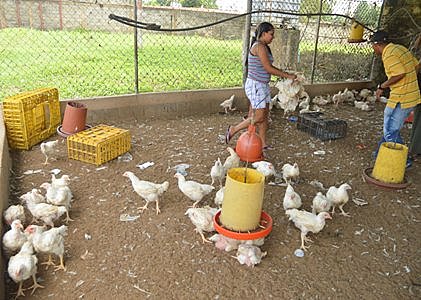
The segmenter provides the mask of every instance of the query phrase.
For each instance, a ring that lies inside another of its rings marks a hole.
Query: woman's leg
[[[267,146],[266,139],[266,134],[268,127],[269,109],[269,105],[266,105],[266,107],[263,111],[262,121],[259,123],[258,124],[258,133],[262,141],[262,147],[266,147]]]

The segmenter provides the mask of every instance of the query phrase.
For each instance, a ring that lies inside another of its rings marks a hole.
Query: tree
[[[148,1],[146,2],[145,0],[145,4],[152,6],[171,6],[171,2],[173,1],[170,0],[150,0],[152,1]]]
[[[380,13],[380,8],[376,4],[372,5],[366,2],[360,2],[357,7],[355,11],[355,16],[354,14],[355,19],[364,24],[372,27],[376,27],[377,25]]]
[[[300,7],[299,12],[302,13],[318,13],[319,11],[320,4],[320,0],[302,0],[300,4]],[[322,9],[322,13],[331,13],[332,11],[332,3],[329,1],[323,0]],[[333,18],[330,16],[324,16],[323,15],[322,20],[330,20]],[[303,21],[304,21],[305,17],[304,17],[299,18]]]
[[[213,8],[217,8],[216,1],[217,0],[181,0],[180,3],[183,7],[198,7]]]

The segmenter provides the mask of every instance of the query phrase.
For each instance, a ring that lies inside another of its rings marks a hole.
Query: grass
[[[79,30],[67,31],[44,31],[21,28],[0,29],[0,101],[6,96],[46,86],[59,88],[61,99],[127,94],[135,92],[133,33],[119,33]],[[156,34],[141,31],[138,54],[139,92],[219,88],[241,86],[242,78],[242,40],[220,40],[205,37],[188,35]],[[320,42],[318,46],[319,65],[316,76],[319,81],[366,77],[370,67],[364,62],[370,63],[371,50],[364,45],[357,45],[326,43]],[[311,69],[311,63],[314,47],[313,42],[301,41],[300,46],[300,70],[308,74]],[[338,65],[347,67],[341,69]]]
[[[53,86],[58,88],[62,99],[125,94],[134,93],[135,89],[133,38],[132,34],[98,32],[81,30],[67,31],[43,31],[18,28],[0,30],[0,87],[0,98],[44,86]],[[144,34],[139,49],[138,67],[139,71],[139,91],[144,92],[229,87],[241,85],[242,74],[241,65],[241,40],[223,41],[195,36]]]

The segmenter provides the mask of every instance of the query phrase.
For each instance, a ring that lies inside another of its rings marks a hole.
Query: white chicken
[[[294,165],[287,163],[288,164],[284,164],[282,168],[282,174],[283,178],[287,184],[288,183],[291,182],[292,179],[296,180],[299,176],[299,168],[297,163],[294,163]]]
[[[67,226],[63,225],[59,227],[50,229],[46,232],[44,227],[36,225],[30,225],[24,230],[28,237],[28,240],[32,242],[34,249],[38,253],[47,253],[49,257],[47,262],[41,263],[48,266],[53,265],[55,266],[54,271],[61,270],[65,271],[66,269],[64,263],[64,238],[67,234]],[[55,265],[51,257],[51,254],[54,254],[60,258],[60,265]]]
[[[227,150],[230,154],[230,156],[226,158],[226,159],[223,165],[225,172],[226,173],[229,169],[234,168],[236,168],[240,166],[240,158],[234,150],[233,148],[229,147],[227,147]]]
[[[205,238],[203,232],[210,232],[215,231],[213,220],[214,215],[216,214],[218,210],[208,206],[204,206],[206,207],[198,208],[194,207],[187,209],[186,213],[195,227],[195,231],[200,234],[203,243],[208,242],[212,242]]]
[[[3,243],[3,248],[5,252],[9,255],[11,255],[15,253],[20,250],[22,246],[27,240],[27,238],[23,231],[23,227],[20,220],[19,221],[18,219],[13,221],[11,225],[11,229],[4,234],[2,239]]]
[[[209,238],[209,240],[215,243],[215,247],[220,250],[223,251],[229,252],[233,250],[236,250],[240,244],[245,244],[257,246],[262,246],[264,243],[264,238],[260,238],[255,240],[238,240],[227,237],[220,234],[214,234],[213,236]]]
[[[279,89],[278,95],[278,99],[279,105],[284,111],[284,116],[290,112],[294,112],[300,101],[299,95],[301,94],[302,86],[302,80],[281,79],[274,85]]]
[[[203,198],[205,196],[213,191],[214,187],[210,185],[204,184],[199,183],[194,181],[186,181],[184,176],[178,173],[177,173],[173,176],[178,179],[178,186],[180,191],[186,196],[193,201],[195,202],[192,206],[194,209],[196,206]]]
[[[10,225],[15,220],[19,220],[22,222],[20,223],[25,223],[26,219],[26,218],[23,205],[11,205],[3,212],[3,216],[6,224]]]
[[[366,99],[368,97],[372,95],[372,91],[368,89],[365,88],[363,89],[359,92],[359,96],[364,99]]]
[[[30,191],[19,197],[23,202],[27,202],[29,201],[35,204],[40,203],[46,203],[46,199],[45,196],[42,195],[39,189],[38,189],[35,188]]]
[[[338,206],[341,211],[341,215],[350,217],[349,213],[344,212],[343,207],[348,201],[349,200],[349,196],[347,191],[351,189],[350,185],[346,183],[345,183],[336,188],[335,186],[331,186],[328,190],[326,194],[326,196],[332,203],[333,208],[332,209],[332,213],[333,215],[335,211],[335,207]]]
[[[56,148],[58,144],[58,140],[53,140],[55,141],[43,142],[41,143],[40,148],[43,155],[44,155],[46,159],[44,163],[44,164],[48,164],[48,159],[54,156],[56,152]]]
[[[305,236],[310,232],[317,233],[323,229],[325,225],[325,219],[331,219],[330,214],[326,212],[322,212],[317,215],[303,210],[291,209],[286,211],[286,213],[289,217],[289,218],[294,224],[301,232],[301,249],[306,250],[309,248],[305,246],[305,242],[313,242]]]
[[[73,221],[69,216],[69,211],[71,207],[71,204],[73,197],[72,193],[70,189],[67,185],[58,185],[56,186],[47,182],[44,182],[40,187],[45,189],[46,191],[46,199],[48,203],[58,206],[62,206],[66,207],[66,223],[70,222],[68,221]]]
[[[235,95],[232,95],[230,98],[225,100],[221,103],[220,102],[220,106],[224,108],[225,114],[229,113],[228,112],[228,108],[231,111],[236,110],[231,106],[233,106],[233,102],[234,102]]]
[[[293,187],[289,184],[288,183],[286,190],[283,201],[283,207],[285,211],[289,209],[293,209],[295,208],[297,209],[301,207],[302,203],[302,201],[300,195],[296,192],[294,191]]]
[[[254,245],[244,244],[240,244],[238,247],[237,253],[235,257],[240,264],[244,264],[248,266],[249,267],[253,267],[261,262],[262,258],[266,256],[268,252],[262,252],[260,248]]]
[[[332,202],[325,196],[320,192],[317,192],[316,196],[313,198],[312,207],[312,212],[313,214],[317,214],[321,212],[329,212],[332,206]]]
[[[276,174],[276,173],[275,169],[272,163],[265,161],[258,161],[252,163],[253,168],[255,168],[258,172],[262,173],[265,177],[265,178],[269,178],[271,176],[275,176]]]
[[[225,187],[220,188],[217,192],[216,192],[214,200],[215,204],[219,207],[221,207],[223,202],[224,197]]]
[[[168,190],[169,184],[168,180],[162,183],[163,184],[158,184],[147,181],[140,180],[133,172],[127,171],[122,176],[127,177],[131,180],[132,186],[135,192],[146,201],[146,204],[140,208],[142,212],[147,209],[149,202],[156,202],[156,214],[160,214],[159,203],[159,198],[162,194]]]
[[[217,162],[216,160],[214,166],[212,166],[210,174],[212,179],[211,185],[213,186],[213,185],[216,180],[219,181],[220,187],[222,187],[222,183],[225,176],[225,173],[224,168],[221,162],[219,156]]]
[[[22,286],[24,281],[32,276],[33,282],[32,289],[31,296],[37,288],[44,288],[44,286],[38,284],[36,280],[37,266],[38,260],[34,253],[32,244],[29,241],[24,243],[19,253],[11,257],[9,261],[8,268],[8,273],[9,275],[15,283],[19,283],[19,287],[17,293],[16,298],[20,296],[26,296],[23,292]]]
[[[226,237],[220,234],[215,234],[209,238],[209,241],[211,241],[215,243],[215,247],[220,250],[223,251],[229,252],[238,248],[238,247],[241,242],[240,240],[237,240]]]
[[[56,187],[60,187],[69,186],[70,182],[70,177],[67,175],[62,175],[62,177],[60,178],[56,178],[54,174],[52,174],[52,178],[51,180],[52,186]]]
[[[67,213],[67,210],[65,206],[56,206],[51,204],[43,203],[34,203],[31,201],[26,201],[26,205],[28,209],[31,213],[32,215],[35,219],[43,221],[46,225],[53,227],[54,227],[54,221],[59,219],[63,214]]]

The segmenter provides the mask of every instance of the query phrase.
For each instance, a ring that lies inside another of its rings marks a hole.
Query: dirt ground
[[[131,130],[133,160],[128,162],[113,160],[97,170],[96,166],[67,159],[65,140],[57,135],[51,138],[61,140],[59,158],[46,167],[38,145],[30,151],[12,151],[13,163],[12,195],[11,202],[15,203],[20,195],[50,179],[50,170],[57,168],[71,177],[71,186],[74,196],[71,216],[75,221],[69,223],[65,260],[67,271],[52,271],[39,266],[38,279],[45,289],[38,289],[31,297],[28,290],[26,299],[287,299],[419,299],[421,292],[421,237],[420,233],[421,177],[421,162],[416,162],[405,174],[412,183],[406,190],[384,190],[363,181],[362,171],[372,165],[371,154],[380,135],[384,104],[377,103],[374,111],[365,112],[344,104],[337,109],[327,106],[325,117],[337,117],[347,121],[348,129],[346,138],[324,142],[296,129],[296,124],[283,117],[283,111],[273,110],[268,139],[275,149],[267,152],[267,159],[280,171],[283,164],[297,162],[300,168],[300,181],[294,188],[302,196],[304,209],[310,210],[312,200],[318,190],[309,183],[316,179],[327,187],[347,182],[352,186],[351,197],[363,199],[369,203],[365,206],[358,206],[351,201],[343,208],[352,215],[349,219],[336,213],[319,234],[309,236],[315,241],[302,259],[293,255],[300,244],[299,230],[289,223],[282,208],[285,187],[265,185],[263,209],[274,219],[273,230],[261,248],[269,254],[254,268],[241,265],[230,256],[236,254],[219,251],[211,244],[203,244],[189,219],[184,214],[191,201],[179,191],[172,167],[181,163],[189,163],[188,179],[210,184],[210,168],[219,156],[223,161],[228,155],[225,144],[217,137],[226,131],[227,125],[239,122],[243,113],[238,112],[228,115],[216,114],[172,120],[133,120],[108,124]],[[138,208],[144,205],[144,201],[133,191],[129,179],[121,175],[126,171],[132,171],[142,179],[157,182],[169,181],[170,185],[161,202],[161,214],[157,215],[153,204],[133,222],[120,222],[120,214],[139,215]],[[7,278],[8,297],[17,290],[17,285]],[[214,205],[215,191],[202,201],[201,205]],[[142,171],[135,165],[149,161],[154,162],[153,166]],[[24,171],[41,169],[41,174],[23,175]],[[317,150],[326,150],[326,155],[314,155]],[[403,132],[407,140],[409,131],[406,127]],[[28,280],[25,287],[33,284]]]

